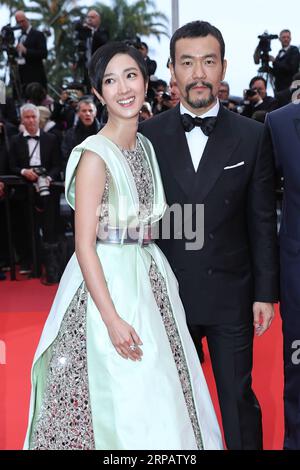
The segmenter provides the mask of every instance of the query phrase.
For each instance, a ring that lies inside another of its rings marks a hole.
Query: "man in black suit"
[[[24,12],[22,11],[17,11],[15,15],[16,22],[22,28],[22,34],[19,39],[18,43],[16,47],[19,57],[17,58],[19,75],[22,88],[22,95],[25,96],[25,89],[28,84],[32,82],[39,82],[46,90],[47,86],[47,79],[43,63],[43,59],[46,59],[47,55],[47,50],[46,39],[43,33],[36,30],[32,27]]]
[[[300,390],[300,293],[299,285],[300,267],[300,162],[300,109],[299,98],[293,102],[267,116],[266,127],[271,135],[277,163],[284,179],[283,207],[279,241],[280,249],[280,307],[282,319],[284,343],[284,403],[285,425],[284,448],[288,450],[300,450],[300,402],[299,398]]]
[[[253,119],[253,116],[256,112],[261,111],[265,112],[265,114],[274,110],[277,108],[277,103],[276,99],[272,97],[267,95],[267,82],[263,77],[259,76],[254,76],[251,80],[249,84],[249,90],[245,90],[245,99],[246,103],[242,115]],[[248,92],[252,90],[252,94]]]
[[[190,331],[196,346],[204,330],[207,339],[218,392],[226,443],[229,449],[262,449],[261,409],[251,387],[252,356],[254,327],[258,336],[264,333],[271,324],[274,315],[273,304],[278,298],[278,281],[274,171],[271,149],[263,139],[263,126],[259,123],[231,112],[220,105],[217,96],[220,83],[224,78],[226,68],[224,40],[219,30],[207,22],[195,21],[177,29],[171,40],[171,72],[180,92],[180,105],[141,124],[141,130],[153,143],[159,163],[168,204],[183,211],[182,221],[177,216],[171,226],[171,237],[158,241],[177,277]],[[201,249],[202,231],[205,243]],[[196,226],[196,230],[193,241],[191,235]],[[204,225],[201,215],[204,209]]]
[[[55,275],[56,266],[55,257],[55,251],[57,248],[57,228],[58,200],[57,195],[51,188],[51,181],[59,179],[61,161],[59,144],[57,137],[53,134],[47,134],[39,129],[39,109],[34,105],[28,103],[21,107],[21,121],[24,127],[24,132],[16,136],[12,137],[9,153],[10,168],[12,173],[18,176],[23,176],[26,181],[36,184],[35,203],[39,213],[42,217],[41,221],[43,233],[43,246],[45,257],[45,264],[47,280],[49,283],[57,282]],[[20,236],[16,242],[22,252],[21,257],[22,261],[28,269],[29,259],[28,239],[26,242],[26,228],[28,228],[28,223],[24,216],[27,212],[24,202],[26,198],[26,191],[25,194],[22,187],[16,193],[16,211],[22,220],[22,230],[15,235]],[[47,178],[43,181],[43,186],[48,186],[47,194],[40,193],[38,167],[46,169]],[[15,222],[20,224],[19,219]]]
[[[91,32],[90,39],[88,39],[88,49],[90,49],[90,56],[100,47],[107,43],[109,39],[108,31],[102,26],[101,21],[101,17],[100,13],[95,10],[90,10],[87,14],[86,21],[86,25],[90,28]]]
[[[279,37],[282,47],[275,59],[273,56],[269,56],[270,61],[273,63],[273,72],[275,79],[275,91],[278,92],[285,89],[289,88],[291,84],[293,79],[293,75],[299,71],[300,59],[300,53],[298,47],[291,45],[291,32],[286,29],[281,32]]]
[[[138,47],[139,50],[143,56],[146,63],[146,65],[149,77],[152,75],[154,75],[157,67],[157,64],[155,60],[150,59],[149,55],[148,57],[149,50],[148,45],[144,42],[140,42],[139,46]]]

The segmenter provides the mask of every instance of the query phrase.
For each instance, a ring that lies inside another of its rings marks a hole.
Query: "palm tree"
[[[100,2],[97,3],[92,7],[101,12],[102,20],[102,24],[109,30],[111,40],[119,40],[134,39],[138,36],[148,36],[153,35],[159,40],[161,35],[168,35],[168,19],[166,15],[159,11],[155,11],[155,2],[151,0],[138,0],[130,4],[125,0],[111,0],[111,6],[104,5]]]
[[[63,79],[72,77],[73,73],[71,69],[70,65],[74,60],[74,33],[73,28],[74,22],[82,17],[82,8],[76,6],[77,1],[69,0],[43,0],[26,2],[22,1],[3,1],[2,3],[9,6],[11,17],[17,9],[21,9],[28,13],[34,13],[38,15],[38,19],[30,20],[33,25],[43,30],[45,34],[52,37],[52,41],[47,42],[52,44],[49,50],[46,65],[48,80],[55,88],[59,88]]]
[[[8,7],[12,17],[16,10],[21,9],[29,13],[35,13],[39,19],[31,20],[32,24],[45,32],[52,37],[51,45],[46,63],[48,82],[58,89],[64,79],[75,77],[71,64],[76,62],[78,50],[75,39],[74,28],[74,23],[82,18],[89,8],[79,5],[80,1],[72,0],[33,0],[29,2],[21,0],[5,0],[1,2]],[[100,2],[92,6],[101,12],[102,23],[109,32],[111,40],[135,40],[138,35],[146,36],[155,35],[159,40],[161,35],[168,35],[168,19],[163,13],[154,10],[155,2],[151,0],[138,0],[130,4],[125,0],[111,0],[112,6],[104,5]]]

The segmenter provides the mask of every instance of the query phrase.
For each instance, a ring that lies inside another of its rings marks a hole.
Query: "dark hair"
[[[186,24],[180,28],[176,30],[171,39],[170,46],[170,54],[171,60],[173,65],[175,65],[175,49],[176,43],[179,39],[188,38],[207,37],[205,36],[211,35],[216,38],[220,45],[221,59],[223,64],[225,53],[225,45],[223,37],[220,31],[216,27],[205,21],[201,21],[197,20]]]
[[[249,88],[252,88],[253,84],[257,81],[260,80],[264,82],[266,89],[267,87],[267,83],[266,79],[262,76],[256,76],[252,78],[249,84]]]
[[[113,57],[118,54],[126,54],[130,56],[136,63],[141,72],[145,82],[145,84],[148,80],[148,74],[147,70],[146,63],[141,53],[134,47],[128,45],[122,42],[110,42],[96,50],[91,59],[88,67],[91,84],[101,95],[102,93],[102,85],[104,74],[108,64]]]

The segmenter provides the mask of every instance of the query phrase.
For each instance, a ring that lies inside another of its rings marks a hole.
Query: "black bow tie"
[[[214,129],[216,123],[217,117],[212,117],[214,116],[202,118],[200,117],[192,117],[191,115],[187,114],[182,114],[181,117],[182,124],[185,131],[185,132],[189,132],[196,127],[200,127],[203,133],[207,136],[211,134]]]
[[[40,137],[39,136],[35,136],[27,135],[28,136],[23,136],[28,140],[33,139],[38,141],[39,139],[40,141]]]

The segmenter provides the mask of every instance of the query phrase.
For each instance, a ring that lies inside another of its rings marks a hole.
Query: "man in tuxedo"
[[[91,32],[91,36],[88,40],[88,49],[90,56],[100,47],[107,43],[109,39],[108,31],[102,26],[101,21],[101,15],[95,10],[91,10],[87,12],[86,21],[86,25],[90,28]]]
[[[21,121],[24,127],[24,132],[16,136],[12,137],[9,153],[10,168],[12,173],[18,176],[23,176],[27,182],[36,184],[35,198],[34,203],[41,217],[41,222],[43,233],[43,248],[46,272],[46,278],[48,283],[52,283],[57,282],[55,272],[57,268],[56,264],[55,255],[57,240],[57,219],[59,201],[57,195],[51,188],[51,181],[55,180],[59,178],[61,162],[59,145],[57,137],[53,134],[47,134],[39,129],[39,109],[34,105],[28,103],[21,107]],[[28,222],[24,215],[28,212],[26,205],[26,191],[22,188],[16,189],[15,204],[17,216],[14,221],[21,226],[21,230],[16,230],[16,234],[17,238],[16,242],[21,252],[21,260],[25,267],[24,271],[29,268]],[[45,168],[47,176],[46,183],[44,180],[43,186],[47,185],[49,194],[40,194],[38,168]]]
[[[300,268],[300,143],[300,105],[298,99],[298,104],[292,103],[268,115],[266,121],[266,128],[271,135],[277,163],[284,177],[283,210],[280,231],[280,285],[281,289],[280,296],[280,306],[282,319],[284,343],[284,399],[285,427],[284,448],[291,450],[300,450],[300,403],[299,399],[300,387],[300,290],[299,286]]]
[[[273,63],[273,72],[275,79],[275,91],[278,92],[285,89],[289,88],[291,84],[293,79],[293,75],[299,71],[300,59],[300,53],[298,47],[291,45],[291,33],[288,29],[281,31],[279,38],[282,46],[282,47],[275,59],[273,56],[269,56],[270,61]]]
[[[171,237],[158,241],[177,277],[190,331],[196,347],[204,331],[207,338],[219,399],[227,449],[262,449],[262,431],[260,406],[251,388],[252,357],[254,326],[258,337],[267,330],[273,319],[273,302],[277,302],[278,294],[274,172],[271,149],[263,139],[263,126],[259,123],[231,112],[220,105],[217,96],[220,83],[224,78],[226,68],[224,40],[219,30],[207,22],[195,21],[185,25],[176,31],[171,40],[171,72],[180,92],[180,105],[141,124],[141,130],[152,142],[158,159],[168,205],[182,208],[183,216],[180,224],[177,217],[172,219]],[[197,226],[196,237],[201,240],[201,229],[204,233],[204,245],[192,242],[190,234]],[[198,208],[204,204],[204,226],[198,223]]]
[[[36,30],[32,27],[28,19],[23,11],[17,11],[15,15],[16,23],[22,28],[22,33],[18,41],[16,48],[19,56],[17,58],[19,75],[22,88],[22,94],[25,98],[25,89],[28,84],[32,82],[39,82],[46,90],[47,86],[47,79],[43,63],[43,59],[47,59],[47,50],[46,39],[43,33]]]

